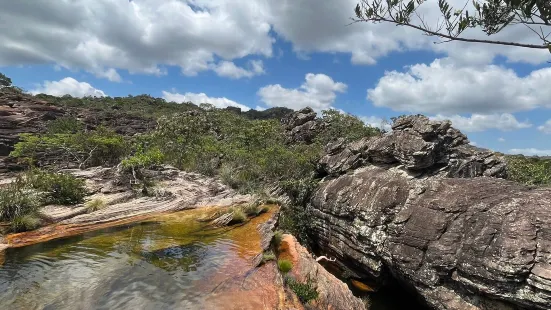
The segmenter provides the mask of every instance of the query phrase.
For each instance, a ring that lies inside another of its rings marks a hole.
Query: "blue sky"
[[[424,36],[419,32],[388,25],[357,24],[346,27],[356,1],[327,0],[323,5],[314,0],[282,1],[278,7],[266,0],[170,0],[160,5],[152,0],[135,0],[131,2],[108,0],[47,1],[38,0],[32,4],[10,2],[0,14],[0,28],[9,30],[0,34],[3,45],[0,49],[0,71],[11,77],[15,84],[32,93],[124,96],[144,93],[174,101],[207,101],[221,107],[232,105],[254,108],[284,106],[294,109],[310,106],[317,110],[335,108],[359,116],[368,123],[379,126],[384,119],[403,114],[420,113],[436,119],[449,119],[477,145],[504,152],[551,155],[551,71],[550,67],[551,55],[548,51],[457,43],[432,44],[438,39]],[[531,40],[528,31],[516,28],[495,38],[516,41]],[[426,19],[437,18],[434,4],[426,3]],[[473,32],[467,35],[478,37],[484,34]]]

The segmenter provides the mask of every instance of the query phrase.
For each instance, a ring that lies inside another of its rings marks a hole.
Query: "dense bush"
[[[59,124],[52,128],[52,131],[45,134],[20,134],[20,142],[15,145],[15,149],[11,152],[10,156],[18,158],[23,158],[35,163],[45,158],[52,158],[58,160],[57,164],[61,164],[78,163],[80,168],[91,166],[117,164],[120,160],[128,151],[127,143],[122,136],[109,129],[104,127],[100,127],[92,131],[79,131],[75,133],[67,133],[68,128],[64,127],[64,124]],[[63,133],[55,133],[60,131]]]
[[[23,178],[19,177],[13,182],[4,187],[0,188],[0,221],[12,221],[25,215],[34,213],[40,205],[40,198],[37,192],[31,188],[27,186],[27,184]]]
[[[326,126],[317,139],[322,145],[326,145],[329,142],[337,138],[342,138],[346,142],[354,141],[362,138],[381,134],[381,130],[375,127],[367,126],[364,122],[354,115],[342,113],[339,110],[332,109],[322,111],[322,118]]]
[[[509,156],[507,160],[508,161],[507,166],[508,179],[528,185],[551,185],[551,159],[531,158],[527,158],[523,156]]]
[[[316,287],[314,286],[313,282],[309,277],[306,283],[303,283],[289,277],[286,278],[286,283],[293,292],[295,293],[302,303],[307,303],[318,298],[319,294]]]
[[[49,121],[47,124],[47,132],[50,134],[68,134],[80,132],[84,131],[84,124],[75,118],[70,116],[65,116]]]
[[[206,106],[204,110],[185,113],[159,119],[157,128],[152,134],[152,139],[163,155],[167,162],[183,170],[195,171],[208,175],[219,175],[223,182],[234,188],[247,192],[257,189],[267,183],[272,183],[280,180],[298,178],[312,173],[320,153],[320,146],[308,146],[304,145],[290,146],[285,144],[283,128],[277,120],[251,120],[229,111],[210,108]]]
[[[47,203],[68,205],[72,205],[82,203],[86,193],[85,183],[83,179],[79,179],[68,173],[52,173],[33,169],[26,173],[26,181],[29,186],[43,193],[44,202]]]
[[[11,220],[10,226],[12,231],[15,232],[20,232],[24,231],[33,230],[39,227],[41,223],[41,221],[39,217],[34,213],[30,213],[18,216]]]

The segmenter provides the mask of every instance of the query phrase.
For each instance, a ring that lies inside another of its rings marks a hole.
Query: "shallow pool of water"
[[[250,269],[252,259],[260,250],[259,237],[254,224],[230,229],[207,229],[204,223],[196,220],[198,213],[193,210],[162,216],[140,223],[110,228],[5,251],[4,265],[0,265],[0,309],[195,309],[203,309],[208,298],[215,298],[216,289],[228,279],[243,276],[242,271]]]

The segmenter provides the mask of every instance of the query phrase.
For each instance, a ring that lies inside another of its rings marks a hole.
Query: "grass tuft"
[[[103,199],[97,198],[86,203],[87,212],[89,212],[89,213],[97,211],[105,207],[106,205],[105,201]]]
[[[272,251],[268,251],[263,253],[262,262],[264,263],[268,261],[271,261],[276,260],[276,256],[275,255]]]
[[[283,259],[282,259],[278,261],[278,267],[281,272],[286,273],[290,271],[293,267],[293,265],[291,261]]]
[[[309,278],[306,283],[302,283],[293,279],[289,277],[286,280],[287,284],[291,290],[295,293],[302,303],[307,303],[318,298],[319,294],[311,279]]]
[[[243,210],[239,208],[237,208],[233,210],[233,214],[232,219],[230,222],[230,224],[240,223],[244,223],[247,219],[247,216]]]
[[[12,231],[15,232],[19,232],[33,230],[41,226],[41,221],[36,214],[26,214],[24,215],[17,216],[11,221],[10,226]]]

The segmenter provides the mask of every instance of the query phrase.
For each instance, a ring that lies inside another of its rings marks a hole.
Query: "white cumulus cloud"
[[[264,86],[257,92],[262,102],[271,107],[281,106],[297,110],[308,106],[317,111],[319,111],[330,108],[334,102],[338,93],[344,93],[347,89],[347,85],[340,82],[336,82],[330,77],[324,74],[307,73],[305,77],[305,81],[299,88],[285,88],[278,84]]]
[[[227,61],[222,61],[212,67],[217,74],[222,77],[227,77],[232,79],[249,78],[258,75],[264,74],[265,72],[262,60],[254,60],[249,62],[249,67],[248,69],[236,66],[233,62]]]
[[[550,118],[547,122],[542,125],[538,127],[538,130],[546,134],[551,134],[551,120]]]
[[[168,0],[164,1],[150,0],[131,1],[91,0],[61,1],[37,0],[33,1],[5,1],[0,12],[0,60],[0,66],[55,63],[65,68],[86,70],[101,77],[116,81],[121,79],[116,70],[123,69],[131,73],[164,74],[166,65],[180,67],[184,74],[192,76],[203,70],[210,70],[217,60],[229,61],[251,55],[272,57],[272,45],[275,40],[270,34],[269,11],[264,1],[227,0]]]
[[[180,103],[187,102],[191,102],[197,105],[204,103],[208,103],[213,105],[218,108],[225,108],[231,106],[241,108],[241,110],[246,111],[251,108],[224,97],[215,98],[209,97],[204,93],[194,93],[188,92],[184,94],[163,91],[162,93],[164,99],[170,102],[175,102]]]
[[[391,125],[389,121],[385,120],[382,118],[375,116],[360,116],[359,118],[365,123],[370,126],[372,127],[384,129],[384,130],[389,131],[391,130]]]
[[[494,65],[482,66],[459,66],[453,63],[437,59],[429,65],[419,64],[411,66],[404,72],[392,71],[387,73],[380,79],[375,87],[367,90],[367,97],[375,106],[391,108],[396,111],[403,111],[415,113],[442,114],[448,115],[466,113],[488,114],[495,113],[509,113],[541,107],[551,107],[551,88],[549,84],[551,77],[551,68],[546,68],[534,71],[526,77],[519,77],[513,70]]]
[[[438,115],[431,117],[436,120],[442,120],[449,119],[454,127],[466,132],[478,132],[492,129],[496,129],[502,131],[509,131],[532,127],[531,123],[527,121],[523,122],[518,121],[514,115],[507,113],[501,114],[474,114],[468,117],[457,115],[448,116]]]
[[[103,97],[107,95],[101,90],[95,88],[88,83],[84,82],[80,82],[71,77],[67,77],[59,81],[46,81],[41,85],[35,89],[31,90],[30,93],[34,94],[38,94],[42,93],[50,95],[57,96],[70,95],[74,97],[79,97],[90,96]]]

